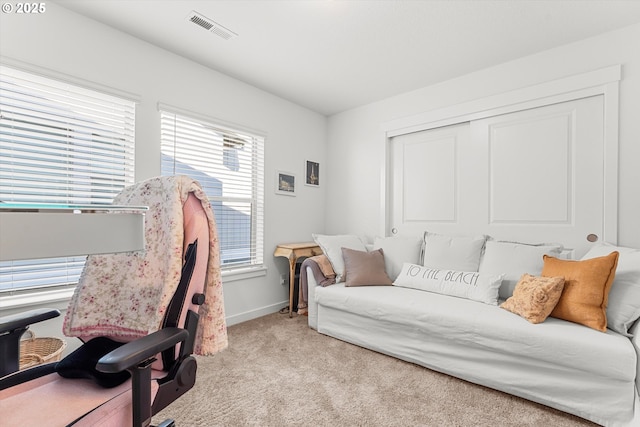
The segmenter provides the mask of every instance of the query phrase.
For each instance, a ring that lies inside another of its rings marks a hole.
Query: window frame
[[[20,194],[20,177],[10,168],[6,168],[3,177],[12,176],[18,180],[7,185],[4,189],[17,187],[16,198],[4,196],[6,201],[81,204],[94,203],[106,206],[125,186],[135,183],[135,129],[136,109],[140,98],[135,95],[73,77],[6,58],[0,61],[2,79],[8,82],[2,84],[3,112],[7,122],[3,124],[2,138],[6,140],[5,150],[7,156],[12,156],[10,145],[28,156],[30,151],[22,149],[41,138],[43,149],[53,152],[52,163],[63,165],[74,164],[74,160],[60,161],[64,157],[54,154],[61,150],[49,148],[55,144],[46,137],[48,125],[46,116],[50,113],[69,117],[66,128],[68,145],[73,148],[81,147],[84,152],[81,172],[75,171],[67,174],[66,178],[57,178],[61,182],[69,182],[63,191],[49,190],[52,199],[31,194],[24,188]],[[77,273],[70,274],[66,279],[40,285],[35,284],[17,287],[12,286],[0,292],[0,308],[25,306],[47,301],[53,302],[68,299],[75,288],[84,264],[82,257],[67,257],[30,261],[44,266],[52,260],[58,260],[60,270],[69,265],[74,266]],[[106,158],[115,159],[109,169],[121,171],[113,174],[91,167],[94,161],[102,159],[102,168],[108,163]],[[97,174],[106,177],[104,188],[94,191]],[[22,136],[12,133],[17,123],[32,134]],[[21,111],[34,112],[32,121],[20,121]],[[73,102],[66,104],[65,96],[78,97],[77,104]],[[35,161],[40,153],[34,147]],[[45,112],[46,104],[54,108]],[[88,120],[97,112],[96,120]],[[36,124],[41,128],[40,133],[35,130]],[[34,181],[34,188],[38,188],[38,181]],[[40,99],[43,106],[41,110],[38,106]],[[86,111],[94,108],[91,103],[98,107],[93,111]],[[16,283],[12,277],[7,283]],[[33,167],[25,161],[25,167]],[[64,128],[50,127],[59,131]],[[95,143],[98,139],[102,140],[100,144]],[[98,150],[104,154],[97,156]],[[44,178],[40,182],[50,182]],[[112,150],[103,146],[111,146]]]
[[[163,115],[173,116],[173,120],[179,119],[198,124],[209,129],[232,135],[240,135],[255,139],[251,145],[252,153],[251,200],[251,213],[250,262],[235,265],[225,265],[221,258],[221,272],[225,281],[240,280],[265,275],[266,267],[264,256],[265,226],[264,222],[265,202],[264,190],[265,184],[264,159],[267,138],[265,133],[226,121],[162,103],[158,103],[158,111],[160,116],[161,128],[169,126],[164,120]],[[171,150],[165,146],[171,138],[175,154],[176,140],[176,135],[165,136],[161,130],[161,146],[162,158]],[[217,202],[238,201],[243,201],[242,198],[237,198],[207,194],[212,204]],[[216,215],[219,240],[221,235],[220,230],[221,223]],[[218,154],[224,157],[224,150]],[[223,136],[222,141],[227,141]],[[197,181],[198,177],[192,176]]]

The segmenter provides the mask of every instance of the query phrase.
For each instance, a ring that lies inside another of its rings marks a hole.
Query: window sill
[[[65,310],[74,291],[71,287],[66,289],[52,290],[46,290],[9,296],[0,297],[0,311],[25,308],[26,309],[33,308],[36,306],[54,306],[54,308],[60,308],[61,305]]]
[[[221,273],[223,283],[228,282],[248,279],[262,276],[266,276],[267,272],[267,268],[263,266],[259,267],[251,267],[239,269],[223,271]]]

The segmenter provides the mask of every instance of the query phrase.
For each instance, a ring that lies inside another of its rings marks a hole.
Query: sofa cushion
[[[607,327],[626,336],[631,336],[630,330],[633,325],[640,317],[640,249],[616,246],[604,243],[593,246],[581,260],[604,256],[614,251],[620,252],[614,280],[609,293],[607,312]]]
[[[551,314],[551,316],[581,324],[605,333],[607,325],[606,309],[608,301],[608,295],[615,276],[615,272],[619,254],[615,251],[606,256],[579,261],[573,260],[563,260],[546,255],[543,256],[544,264],[542,275],[548,277],[562,276],[565,280],[565,286],[561,297]]]
[[[364,286],[391,285],[392,281],[387,274],[385,270],[385,262],[382,248],[370,252],[364,251],[359,251],[346,248],[342,248],[343,258],[345,266],[345,286]]]
[[[486,236],[467,237],[465,236],[450,236],[429,232],[424,233],[425,248],[423,266],[435,269],[464,271],[469,272],[478,271],[480,259],[486,240]]]
[[[365,245],[360,238],[354,235],[331,235],[313,234],[312,236],[314,240],[320,247],[329,260],[336,274],[336,282],[340,282],[344,281],[344,264],[342,252],[343,247],[362,251],[366,251]]]
[[[400,273],[404,263],[407,262],[415,264],[419,264],[423,241],[423,237],[407,237],[394,236],[390,237],[375,237],[373,245],[374,249],[382,248],[384,252],[385,268],[387,273],[392,280],[395,280]]]
[[[498,241],[488,240],[485,245],[484,252],[481,259],[478,271],[482,273],[493,274],[505,274],[499,293],[500,298],[506,299],[513,295],[514,288],[524,273],[536,276],[540,276],[543,265],[543,255],[546,254],[558,257],[561,253],[562,249],[562,245],[556,244],[529,244],[517,242]]]
[[[409,263],[405,263],[400,274],[395,280],[394,285],[468,299],[492,305],[497,305],[498,293],[503,275],[490,275],[477,272],[469,272],[434,269]]]
[[[521,278],[515,287],[513,295],[506,300],[500,307],[520,316],[534,324],[542,323],[550,314],[555,307],[561,295],[564,285],[564,277],[540,277],[527,274],[523,274]]]

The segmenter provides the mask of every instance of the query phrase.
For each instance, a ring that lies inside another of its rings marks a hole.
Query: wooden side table
[[[315,243],[311,242],[312,243],[295,243],[281,244],[277,246],[274,252],[275,257],[281,256],[282,257],[286,257],[289,261],[289,317],[292,317],[293,309],[293,300],[295,284],[295,271],[297,260],[303,257],[310,257],[322,254],[321,248]]]

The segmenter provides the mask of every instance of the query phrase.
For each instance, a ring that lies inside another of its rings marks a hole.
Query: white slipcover
[[[536,325],[498,307],[460,298],[393,286],[379,286],[348,288],[341,284],[316,288],[313,275],[309,273],[309,325],[322,333],[479,384],[522,397],[609,426],[628,426],[640,420],[636,409],[638,396],[636,380],[638,357],[631,339],[612,331],[604,333],[573,323],[553,318]]]

